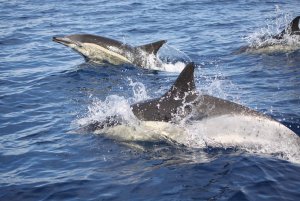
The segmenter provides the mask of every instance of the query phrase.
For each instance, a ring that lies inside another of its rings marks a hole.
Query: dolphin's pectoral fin
[[[136,47],[140,49],[141,49],[150,54],[152,54],[152,52],[155,56],[156,55],[158,51],[162,46],[164,44],[168,41],[164,40],[160,40],[162,41],[159,41],[152,43]]]

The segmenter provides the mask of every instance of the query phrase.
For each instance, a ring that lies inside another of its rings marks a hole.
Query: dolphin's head
[[[84,58],[87,62],[89,59],[89,50],[85,47],[84,42],[81,38],[82,37],[78,37],[78,35],[68,35],[70,36],[54,37],[53,36],[53,41],[64,45],[71,48],[84,57]]]
[[[60,36],[56,36],[52,38],[53,41],[61,44],[71,48],[80,54],[86,59],[84,60],[89,60],[89,57],[91,57],[91,52],[93,55],[93,48],[91,48],[89,44],[93,44],[100,45],[96,42],[100,42],[96,40],[95,36],[91,35],[81,34],[76,34],[74,35]]]
[[[84,42],[81,37],[77,37],[80,35],[68,35],[70,36],[54,37],[52,39],[53,41],[64,45],[73,49],[77,52],[84,56],[86,58],[87,56],[84,50]]]

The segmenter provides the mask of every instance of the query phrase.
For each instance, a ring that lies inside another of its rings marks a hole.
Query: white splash
[[[186,63],[179,61],[174,62],[170,62],[162,61],[159,57],[158,55],[142,53],[140,54],[146,54],[141,58],[144,58],[143,65],[144,67],[142,68],[148,69],[161,71],[172,72],[181,72],[184,68],[186,65]]]
[[[175,63],[164,63],[162,64],[162,68],[164,71],[171,72],[181,72],[184,68],[186,65],[186,63],[181,62],[177,62]]]
[[[140,57],[143,61],[143,68],[147,69],[163,71],[170,72],[180,72],[183,70],[187,63],[191,61],[191,59],[183,52],[177,49],[166,44],[160,48],[157,54],[158,55],[153,54],[149,54],[140,49],[139,53]],[[129,58],[133,58],[133,55],[129,55]]]
[[[150,98],[147,94],[146,87],[140,82],[133,82],[132,79],[128,78],[129,82],[129,86],[133,87],[132,88],[132,89],[134,96],[131,102],[139,102]]]
[[[75,121],[75,125],[76,124],[80,127],[88,126],[90,124],[96,122],[101,122],[105,121],[107,117],[118,116],[122,122],[127,123],[127,122],[131,122],[133,123],[137,121],[136,117],[134,115],[131,110],[129,102],[123,97],[122,97],[115,95],[110,95],[103,101],[100,100],[95,98],[92,102],[90,106],[88,106],[88,111],[86,116]]]
[[[167,44],[165,44],[159,51],[157,55],[158,58],[164,58],[161,60],[162,64],[162,68],[164,71],[171,72],[180,72],[183,70],[187,63],[192,61],[190,57],[187,54],[180,50],[174,47]]]
[[[91,105],[88,106],[87,114],[83,117],[76,120],[76,121],[72,123],[76,126],[83,127],[95,122],[101,122],[105,121],[107,117],[118,116],[122,123],[134,125],[138,121],[130,108],[130,104],[144,100],[149,98],[145,87],[142,83],[138,82],[134,82],[129,78],[129,84],[132,88],[133,93],[133,97],[127,99],[124,97],[115,95],[111,95],[107,97],[103,101],[97,98],[93,98]]]

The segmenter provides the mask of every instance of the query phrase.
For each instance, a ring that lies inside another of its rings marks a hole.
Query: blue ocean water
[[[196,76],[198,90],[224,99],[231,100],[255,109],[273,117],[300,135],[300,50],[234,54],[239,48],[249,44],[249,38],[271,30],[270,26],[281,28],[285,25],[277,22],[287,22],[299,14],[295,8],[300,7],[300,2],[295,0],[283,1],[199,1],[137,1],[133,0],[123,1],[85,1],[81,0],[67,1],[43,1],[25,0],[23,1],[0,1],[0,143],[0,200],[261,200],[298,200],[300,196],[300,161],[292,161],[272,155],[272,149],[269,155],[262,155],[234,148],[218,149],[211,147],[196,149],[164,142],[145,143],[142,150],[93,133],[80,134],[72,132],[77,122],[93,112],[96,99],[102,101],[113,95],[125,100],[130,100],[134,96],[133,83],[137,83],[146,90],[147,97],[154,98],[164,93],[178,76],[178,72],[164,72],[144,70],[128,65],[113,66],[108,64],[102,66],[84,62],[83,58],[69,49],[51,41],[53,36],[78,33],[87,33],[100,35],[116,39],[134,45],[144,44],[163,39],[169,40],[164,54],[179,55],[197,63]]]

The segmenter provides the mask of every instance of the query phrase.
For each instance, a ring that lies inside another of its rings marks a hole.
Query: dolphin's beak
[[[69,45],[74,44],[80,47],[82,46],[80,42],[71,40],[70,38],[66,37],[54,37],[51,39],[55,42],[62,44],[66,46],[71,46]]]
[[[55,42],[60,43],[64,45],[67,45],[73,42],[68,38],[66,37],[54,37],[51,39]]]

